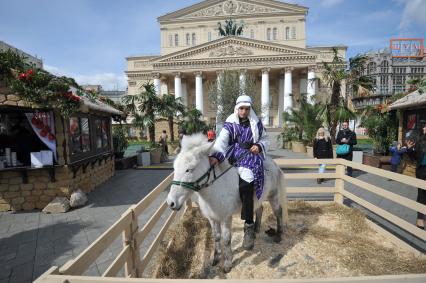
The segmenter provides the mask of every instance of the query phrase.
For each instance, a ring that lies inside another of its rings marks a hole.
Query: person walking
[[[340,130],[337,135],[336,142],[338,146],[336,150],[337,159],[338,158],[342,158],[349,161],[352,161],[353,157],[353,146],[357,144],[357,138],[355,132],[351,131],[349,128],[349,123],[346,121],[342,123],[342,125],[343,129]],[[353,171],[352,167],[347,166],[347,175],[352,177]]]
[[[324,128],[325,127],[320,127],[317,132],[313,145],[313,150],[314,158],[319,159],[324,159],[333,158],[333,154],[331,138],[329,134]],[[322,163],[319,167],[319,173],[324,173],[325,171],[326,165]],[[325,180],[322,178],[318,178],[317,181],[318,185],[319,184]]]
[[[415,159],[417,163],[416,170],[416,178],[423,179],[421,180],[426,180],[426,121],[422,126],[422,132],[419,137],[417,142],[410,140],[407,141],[407,152],[411,157]],[[419,188],[418,189],[417,202],[426,205],[426,190]],[[425,225],[424,214],[418,211],[416,223],[417,227],[424,230]]]

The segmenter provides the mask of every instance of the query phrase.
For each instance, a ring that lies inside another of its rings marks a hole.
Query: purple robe
[[[249,149],[241,147],[240,143],[254,143],[252,131],[250,125],[245,127],[236,123],[224,122],[224,128],[230,133],[229,138],[228,147],[224,156],[220,151],[212,155],[217,158],[221,162],[226,158],[236,167],[241,167],[249,169],[253,173],[254,179],[254,186],[257,198],[260,199],[263,193],[264,181],[264,171],[263,164],[264,158],[262,153],[256,154],[251,153]],[[260,120],[257,124],[259,132],[259,136],[263,136],[264,128]],[[263,145],[259,143],[261,150],[265,150]]]

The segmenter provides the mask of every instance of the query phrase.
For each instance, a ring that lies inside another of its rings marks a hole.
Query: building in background
[[[22,56],[24,56],[27,63],[31,64],[38,68],[42,69],[43,67],[43,63],[42,59],[37,57],[38,56],[33,56],[19,49],[4,42],[0,40],[0,49],[1,51],[12,50],[21,55]]]
[[[251,1],[247,0],[207,0],[159,17],[161,45],[159,56],[133,56],[127,57],[128,68],[126,72],[128,79],[128,94],[133,95],[139,91],[142,84],[150,81],[154,83],[157,94],[172,93],[181,99],[188,108],[195,107],[202,112],[205,120],[211,124],[215,124],[217,109],[209,102],[207,85],[216,83],[224,70],[235,70],[240,72],[240,83],[244,83],[248,73],[257,80],[259,99],[258,104],[262,105],[262,118],[265,125],[271,127],[281,127],[283,111],[297,107],[302,94],[307,94],[310,98],[326,89],[317,82],[308,84],[309,79],[321,78],[323,62],[331,62],[334,54],[331,46],[307,47],[305,27],[308,8],[298,5],[272,0]],[[218,22],[222,23],[231,18],[238,24],[244,20],[244,27],[242,36],[219,37],[218,32]],[[337,46],[339,56],[345,59],[347,47]]]
[[[352,99],[355,108],[359,109],[384,103],[389,98],[395,94],[409,92],[409,86],[408,81],[415,79],[426,78],[426,58],[424,55],[424,50],[423,39],[392,39],[390,48],[385,49],[375,52],[370,52],[365,54],[368,59],[365,65],[365,74],[369,76],[373,79],[375,87],[374,91],[362,93]]]

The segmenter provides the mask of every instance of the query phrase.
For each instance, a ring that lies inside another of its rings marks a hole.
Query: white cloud
[[[101,85],[104,90],[125,90],[127,86],[127,79],[124,74],[108,73],[83,74],[74,74],[65,70],[63,70],[57,67],[49,65],[44,65],[45,69],[55,75],[62,76],[60,75],[71,77],[75,79],[77,83],[81,85],[88,84],[97,85]]]
[[[416,23],[422,25],[426,25],[426,1],[424,0],[405,0],[405,6],[400,24],[399,28],[402,29],[408,29],[412,23]]]
[[[321,0],[321,5],[323,6],[330,7],[338,5],[344,1],[342,0],[323,0],[322,2]]]

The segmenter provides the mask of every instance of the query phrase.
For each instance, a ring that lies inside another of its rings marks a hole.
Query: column
[[[161,95],[167,94],[169,93],[168,88],[167,79],[163,79],[165,80],[161,81]]]
[[[159,73],[155,73],[153,74],[154,80],[154,84],[155,92],[157,96],[160,96],[161,92],[161,82],[160,75]]]
[[[282,116],[284,109],[283,110],[284,104],[284,72],[281,72],[279,78],[279,85],[278,90],[279,88],[278,95],[278,126],[281,127],[282,127],[283,122],[282,120]]]
[[[217,71],[217,104],[216,123],[216,134],[219,134],[223,126],[224,119],[227,117],[221,117],[222,115],[223,107],[221,104],[221,99],[222,91],[221,86],[223,74],[223,71]]]
[[[182,86],[181,73],[179,72],[177,73],[175,73],[175,98],[181,98],[182,96]]]
[[[247,70],[245,69],[241,69],[243,70],[240,70],[239,82],[240,88],[240,95],[245,95],[246,78],[246,74]]]
[[[200,71],[196,72],[195,71],[196,79],[196,109],[200,111],[203,115],[204,113],[204,107],[203,94],[203,89],[202,72]]]
[[[313,104],[314,102],[314,97],[316,93],[316,83],[314,79],[315,79],[315,66],[311,66],[309,67],[308,68],[308,72],[307,91],[307,102]]]
[[[182,82],[182,97],[181,101],[187,108],[188,106],[188,99],[187,84],[186,80]]]
[[[284,111],[291,111],[293,107],[292,92],[292,72],[294,68],[293,67],[289,67],[285,69],[284,89],[284,103],[283,107]]]
[[[270,68],[264,68],[266,69],[262,69],[262,88],[261,97],[262,117],[262,121],[264,126],[269,126],[269,78],[269,74]]]

